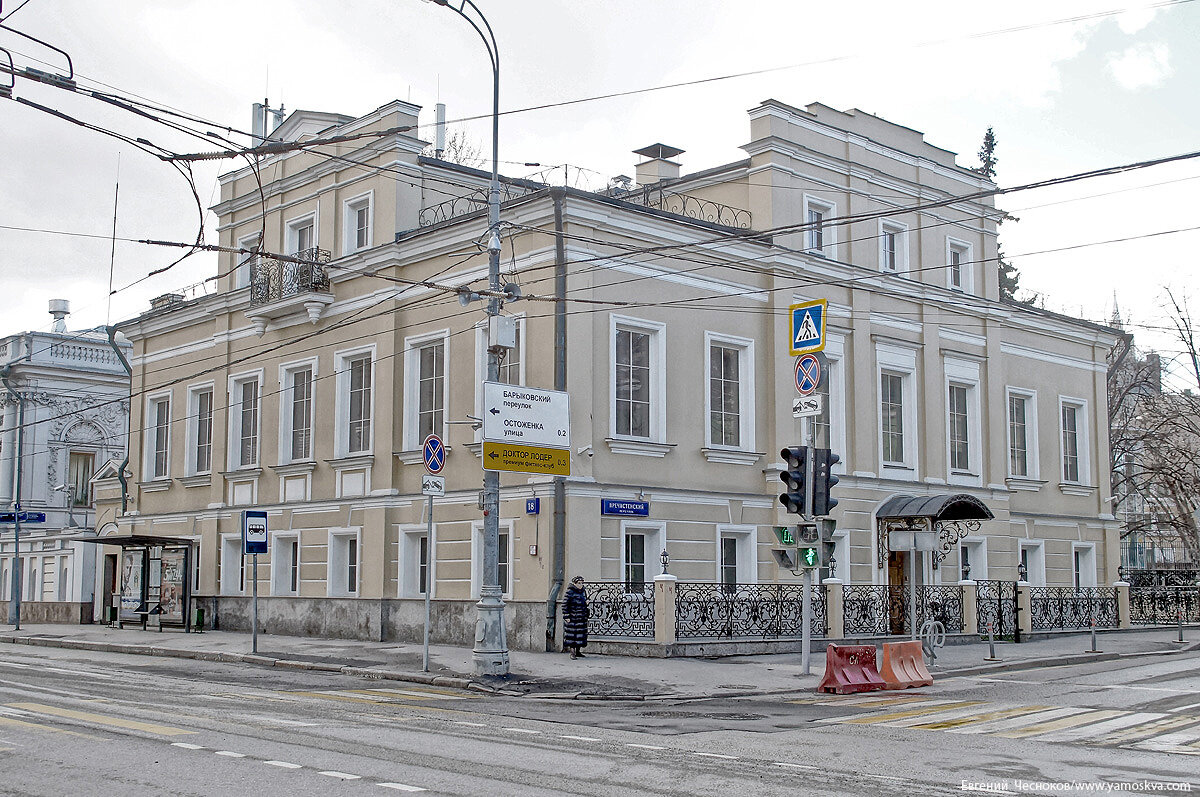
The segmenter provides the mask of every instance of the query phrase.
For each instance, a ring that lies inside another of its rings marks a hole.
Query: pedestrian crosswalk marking
[[[1039,741],[1059,742],[1078,741],[1094,738],[1122,728],[1139,725],[1166,716],[1156,712],[1122,712],[1121,715],[1109,720],[1050,733],[1041,737]]]
[[[969,706],[983,705],[983,701],[929,701],[918,708],[887,713],[866,717],[858,717],[842,720],[843,724],[876,724],[913,717],[940,713]],[[822,720],[828,722],[837,720]]]
[[[1029,726],[993,734],[1005,738],[1024,738],[1106,719],[1125,714],[1126,712],[1111,710],[1094,710],[1072,716],[1063,717]]]
[[[1137,749],[1161,752],[1183,752],[1189,754],[1200,755],[1200,749],[1194,746],[1196,742],[1200,741],[1200,727],[1194,726],[1138,742],[1129,746]]]
[[[1106,744],[1122,745],[1185,726],[1200,723],[1200,718],[1194,717],[1171,717],[1148,723],[1144,725],[1122,730],[1108,735],[1097,743]]]
[[[135,720],[124,717],[115,717],[36,703],[9,703],[8,706],[39,714],[79,720],[108,726],[141,731],[169,736],[197,733],[194,731]]]
[[[1056,708],[1024,716],[981,723],[974,725],[951,729],[947,732],[959,734],[987,734],[1018,727],[1023,727],[1029,722],[1042,722],[1052,719],[1082,713],[1088,709],[1066,707],[1068,708]]]
[[[945,730],[978,723],[1027,715],[1044,711],[1051,708],[1051,706],[1023,706],[1007,709],[1002,709],[951,719],[944,719],[939,721],[911,726],[919,729],[934,730]]]

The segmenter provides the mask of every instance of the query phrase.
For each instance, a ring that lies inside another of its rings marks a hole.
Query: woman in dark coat
[[[587,644],[587,630],[588,614],[587,599],[582,576],[576,576],[571,581],[565,595],[563,611],[564,623],[564,632],[563,640],[564,650],[570,650],[572,660],[583,656],[582,650]]]

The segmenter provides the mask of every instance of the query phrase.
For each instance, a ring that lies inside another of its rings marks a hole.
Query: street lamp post
[[[509,672],[509,657],[506,638],[503,593],[499,580],[499,472],[485,470],[483,485],[484,538],[483,553],[483,577],[477,611],[475,640],[473,655],[475,673],[483,675],[506,676]],[[438,5],[446,7],[463,17],[480,36],[488,52],[493,72],[492,163],[488,208],[489,296],[486,310],[488,318],[489,344],[487,354],[487,381],[499,381],[500,351],[491,335],[495,317],[500,314],[501,307],[499,211],[500,200],[498,165],[499,89],[499,57],[497,43],[490,25],[476,4],[470,0],[427,0]]]

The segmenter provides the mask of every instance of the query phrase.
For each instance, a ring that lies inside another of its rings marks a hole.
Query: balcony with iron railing
[[[314,247],[293,254],[286,259],[264,256],[256,257],[250,264],[250,309],[245,313],[262,335],[271,321],[303,309],[307,314],[310,322],[316,324],[324,309],[333,301],[327,267],[332,255],[329,251]]]

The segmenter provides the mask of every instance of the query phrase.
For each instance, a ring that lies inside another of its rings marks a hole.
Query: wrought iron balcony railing
[[[329,251],[315,247],[295,253],[292,257],[301,262],[283,261],[268,257],[257,257],[251,264],[251,306],[265,305],[282,299],[305,294],[329,291],[329,279],[325,265],[332,259]]]
[[[707,222],[740,229],[747,229],[751,228],[752,216],[750,211],[685,194],[671,191],[652,185],[625,191],[616,191],[612,195],[620,200]]]

